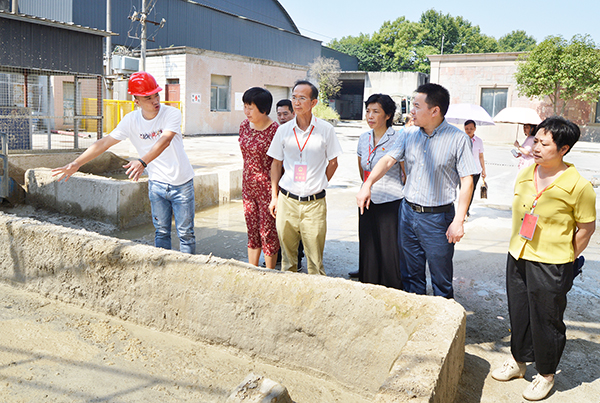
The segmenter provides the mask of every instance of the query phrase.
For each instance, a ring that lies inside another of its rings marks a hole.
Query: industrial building
[[[243,0],[217,1],[160,0],[60,0],[49,2],[30,0],[18,0],[18,15],[35,20],[62,24],[111,33],[109,52],[105,44],[104,105],[104,131],[109,131],[124,113],[131,109],[130,104],[107,101],[125,101],[129,98],[126,92],[127,75],[139,69],[141,26],[142,18],[147,26],[146,70],[153,74],[163,89],[162,98],[181,108],[183,115],[182,131],[185,135],[235,133],[244,117],[240,103],[241,94],[251,86],[263,86],[272,91],[275,99],[287,98],[295,80],[306,78],[309,64],[319,57],[333,57],[340,61],[342,70],[357,70],[357,59],[323,46],[321,42],[302,35],[289,15],[277,0],[255,0],[250,3]],[[80,113],[97,115],[86,106],[98,99],[96,86],[87,82],[77,83],[73,76],[59,75],[47,80],[40,92],[53,94],[45,108],[54,115],[51,129],[61,131],[73,129],[74,104]],[[10,67],[24,70],[11,70],[6,81],[18,81],[30,68],[25,60],[22,66],[0,66],[3,71]],[[82,118],[80,131],[96,131],[95,123]],[[44,38],[30,38],[29,45],[34,48],[43,47]],[[9,1],[0,2],[0,14],[9,15]],[[72,51],[81,58],[89,48],[83,44]],[[63,42],[57,41],[54,46],[60,48]]]

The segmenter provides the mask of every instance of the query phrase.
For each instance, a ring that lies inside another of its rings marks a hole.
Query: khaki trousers
[[[326,220],[327,208],[325,198],[306,202],[302,202],[286,196],[280,192],[278,198],[276,221],[276,225],[282,252],[282,259],[281,270],[297,272],[298,249],[299,241],[302,240],[307,261],[308,273],[326,275],[323,264],[323,254],[327,228]]]

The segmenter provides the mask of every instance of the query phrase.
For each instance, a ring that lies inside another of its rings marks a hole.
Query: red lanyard
[[[372,131],[369,135],[368,152],[367,166],[368,165],[369,165],[371,160],[371,156],[375,151],[377,147],[376,146],[372,148],[371,149],[372,137]]]
[[[531,214],[533,214],[533,210],[534,210],[537,204],[538,199],[539,199],[544,191],[545,191],[555,183],[553,182],[540,191],[535,198],[532,204]],[[538,165],[536,165],[534,169],[534,181],[535,189],[537,192],[538,188],[537,181],[537,177],[536,172],[537,174]]]
[[[298,147],[300,151],[300,157],[302,154],[303,150],[305,147],[313,131],[315,126],[313,125],[305,142],[303,146],[301,148],[300,146],[294,126],[293,130]]]

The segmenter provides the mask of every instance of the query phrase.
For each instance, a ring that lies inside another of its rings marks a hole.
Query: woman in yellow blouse
[[[563,159],[579,138],[580,132],[578,125],[559,117],[553,117],[545,120],[538,126],[532,150],[535,164],[520,171],[515,186],[512,211],[513,223],[507,263],[507,293],[511,327],[511,349],[512,357],[491,374],[494,379],[504,381],[525,376],[526,362],[535,362],[538,373],[523,393],[523,397],[529,400],[540,400],[547,396],[554,384],[554,375],[566,343],[566,327],[563,320],[567,293],[572,287],[574,276],[574,261],[586,247],[595,229],[596,212],[595,207],[596,195],[590,182],[582,177],[572,164],[565,163]]]

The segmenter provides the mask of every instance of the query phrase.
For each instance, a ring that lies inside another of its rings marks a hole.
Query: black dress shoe
[[[359,276],[359,272],[357,271],[353,272],[348,273],[349,277],[352,278],[358,278]]]

